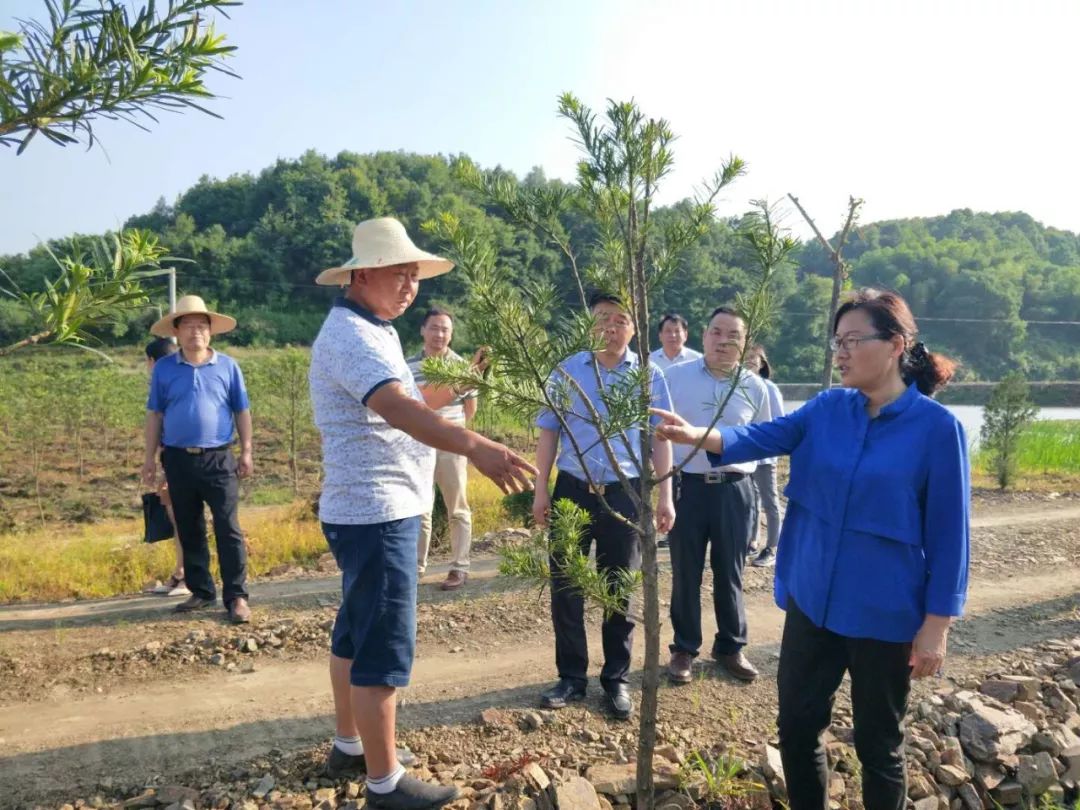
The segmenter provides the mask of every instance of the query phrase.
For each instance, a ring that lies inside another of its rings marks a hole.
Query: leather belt
[[[736,482],[747,477],[747,473],[727,471],[711,471],[704,473],[680,473],[680,478],[695,480],[700,480],[704,483],[709,484],[723,484]]]
[[[618,481],[604,484],[595,484],[591,485],[566,472],[560,472],[559,475],[576,488],[589,494],[602,496],[608,493],[612,493],[619,490],[623,487],[622,483]],[[628,483],[633,487],[638,486],[640,478],[631,478]]]
[[[202,455],[206,453],[227,450],[231,447],[227,444],[221,446],[205,448],[199,447],[182,447],[166,446],[166,449],[180,451],[184,452],[191,455]]]

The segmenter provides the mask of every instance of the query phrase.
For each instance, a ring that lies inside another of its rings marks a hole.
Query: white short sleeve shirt
[[[413,398],[423,401],[403,354],[399,338],[393,327],[348,299],[337,299],[313,344],[309,378],[314,420],[322,436],[324,478],[319,510],[322,522],[349,525],[377,524],[425,514],[432,509],[435,451],[387,423],[366,405],[368,398],[383,385],[398,381]]]

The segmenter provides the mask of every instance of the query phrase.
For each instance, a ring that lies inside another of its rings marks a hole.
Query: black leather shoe
[[[187,600],[175,606],[174,612],[179,613],[186,613],[204,610],[212,607],[216,604],[216,599],[208,599],[192,594]]]
[[[364,755],[350,755],[333,746],[327,760],[325,768],[326,775],[331,778],[354,777],[366,773],[366,760]],[[416,759],[415,755],[406,749],[396,749],[395,753],[398,761],[403,767],[409,767],[415,763]]]
[[[624,720],[629,719],[633,710],[633,703],[627,686],[623,684],[619,684],[611,687],[605,687],[606,699],[605,703],[609,712],[615,719]]]
[[[385,794],[374,793],[369,786],[365,792],[366,806],[380,810],[434,810],[458,798],[458,789],[453,785],[446,786],[423,782],[408,774],[404,774],[392,792]]]
[[[555,709],[565,708],[569,703],[584,700],[586,693],[585,685],[568,678],[562,678],[556,685],[543,692],[540,697],[541,704],[544,708]]]

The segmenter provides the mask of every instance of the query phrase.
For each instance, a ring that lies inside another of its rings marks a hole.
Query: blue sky
[[[677,133],[676,168],[665,189],[668,201],[685,196],[732,151],[747,160],[751,169],[722,203],[721,214],[739,214],[755,198],[796,193],[830,234],[839,224],[849,192],[867,199],[864,219],[941,214],[955,207],[1026,211],[1048,224],[1080,232],[1080,158],[1075,147],[1075,32],[1080,29],[1080,3],[1058,0],[1003,2],[856,0],[649,3],[642,0],[548,0],[542,2],[345,2],[341,0],[251,0],[218,24],[239,50],[232,65],[243,79],[213,78],[221,121],[194,113],[164,116],[150,133],[107,121],[96,128],[104,148],[58,147],[39,139],[21,156],[0,150],[0,254],[23,250],[46,238],[118,227],[129,215],[147,211],[161,195],[171,201],[199,177],[258,171],[280,157],[294,157],[311,148],[326,153],[396,149],[429,153],[467,153],[484,165],[500,164],[521,173],[538,164],[551,176],[571,178],[576,152],[554,111],[557,95],[569,89],[597,108],[608,98],[636,98],[648,113],[669,119]],[[14,17],[41,16],[41,0],[4,0],[0,28],[13,28]],[[806,235],[795,214],[787,222]]]

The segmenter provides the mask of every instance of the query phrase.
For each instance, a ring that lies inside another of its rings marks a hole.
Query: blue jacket
[[[790,480],[785,490],[788,507],[779,542],[774,588],[777,605],[786,609],[789,597],[819,626],[848,637],[910,643],[927,615],[960,616],[966,596],[970,544],[969,529],[970,489],[967,444],[962,425],[946,408],[920,393],[913,384],[899,399],[882,408],[873,421],[866,414],[867,397],[853,389],[834,389],[820,394],[794,413],[771,422],[721,429],[723,454],[708,454],[714,466],[790,454]]]

